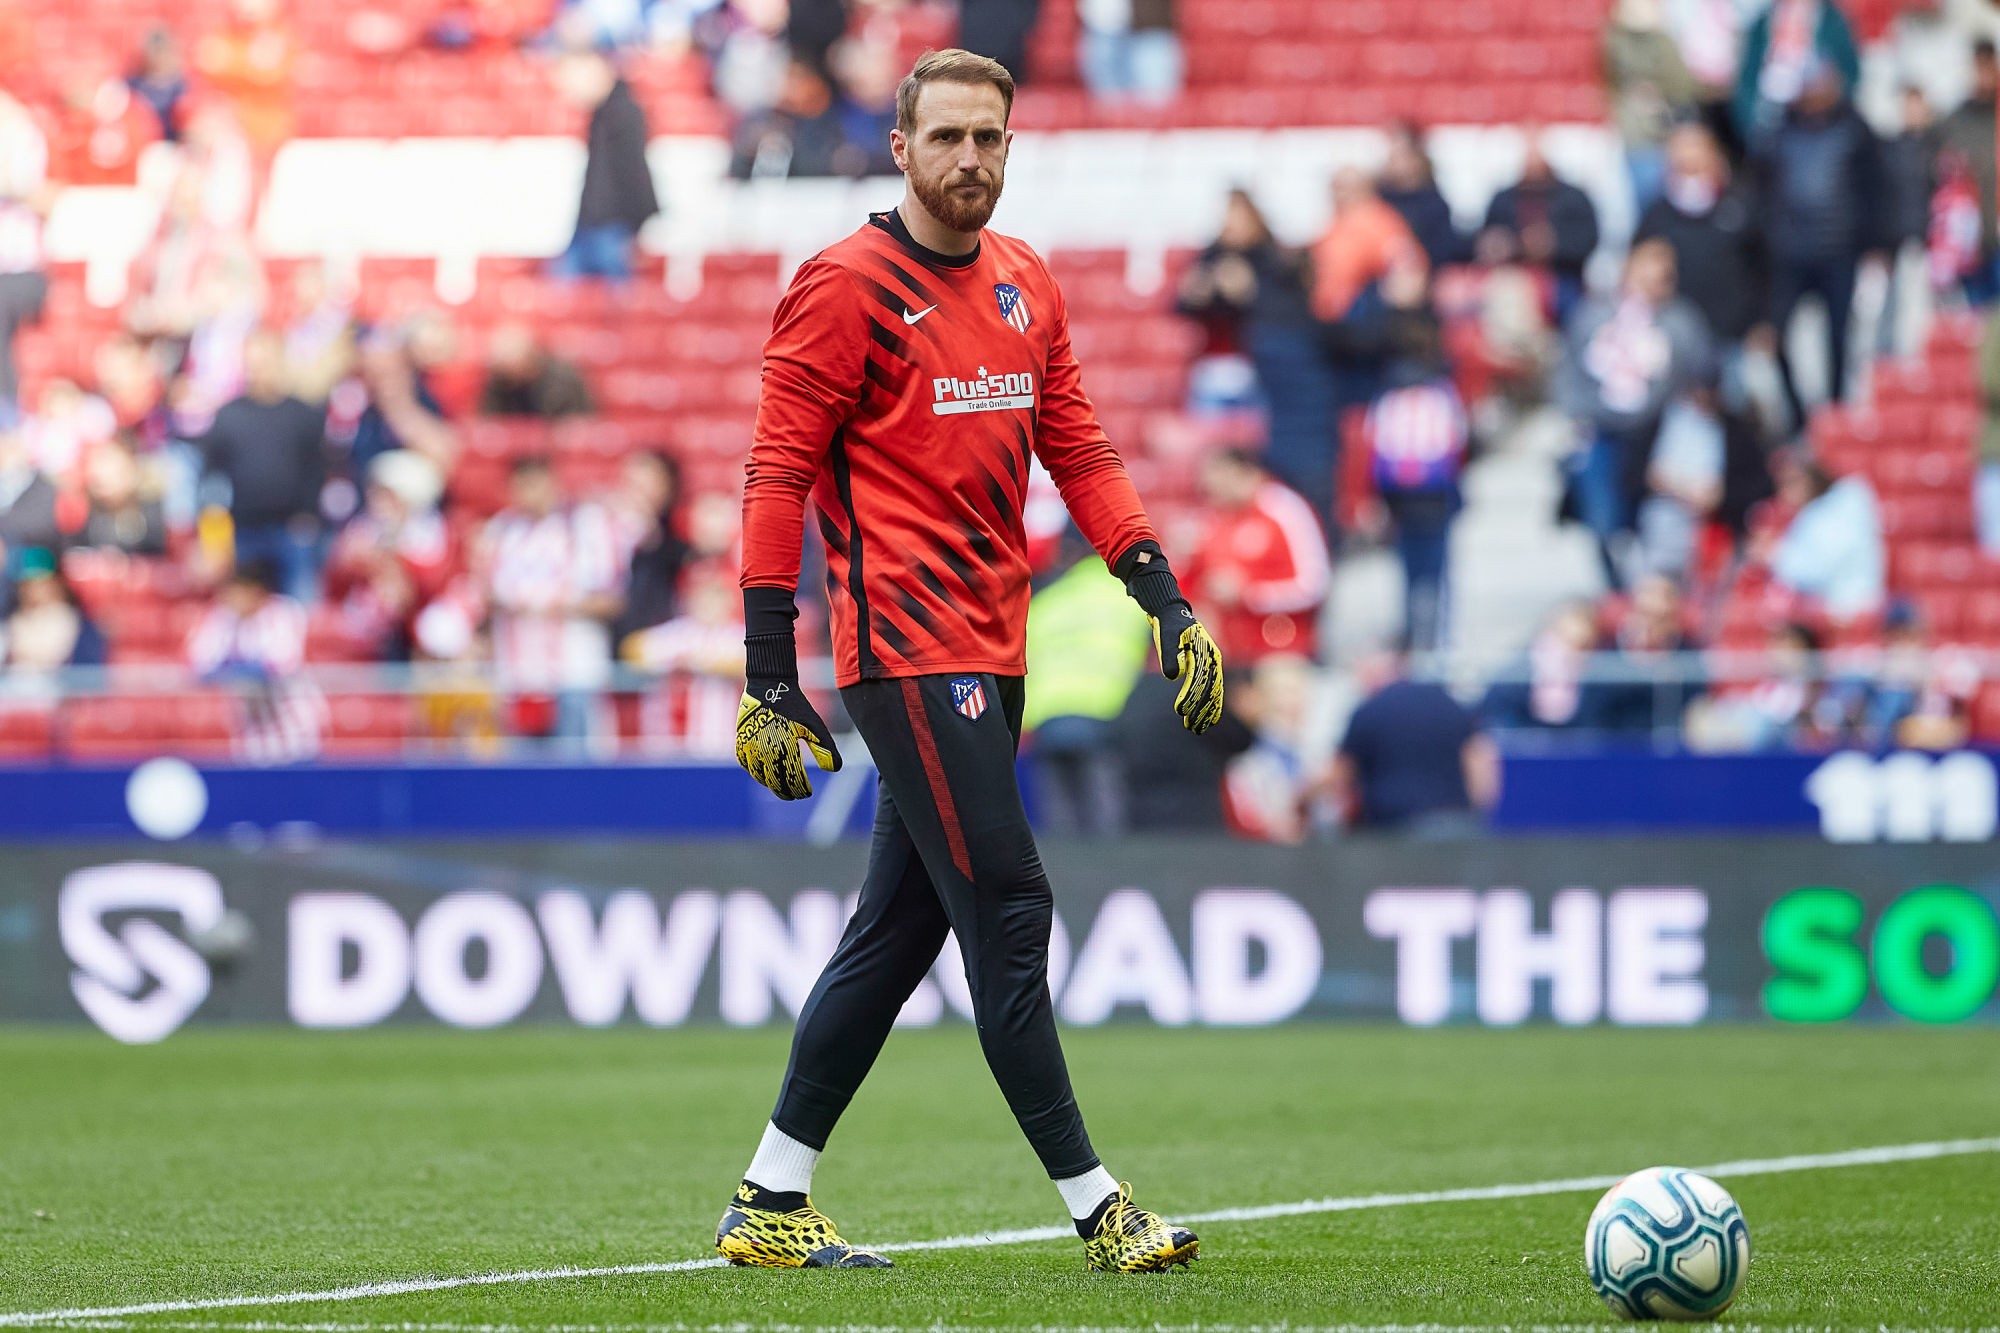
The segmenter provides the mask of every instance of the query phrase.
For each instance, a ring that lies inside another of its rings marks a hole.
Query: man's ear
[[[909,166],[907,140],[900,128],[892,128],[888,134],[894,162],[899,171],[907,171]]]

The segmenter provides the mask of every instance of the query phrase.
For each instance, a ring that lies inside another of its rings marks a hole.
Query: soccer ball
[[[1737,1297],[1750,1261],[1749,1232],[1740,1210],[1727,1191],[1707,1177],[1680,1168],[1654,1167],[1630,1175],[1605,1193],[1589,1218],[1584,1242],[1585,1262],[1592,1287],[1614,1312],[1632,1319],[1708,1320],[1720,1315]]]

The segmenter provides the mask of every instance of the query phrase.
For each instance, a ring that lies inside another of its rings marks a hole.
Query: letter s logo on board
[[[77,969],[71,976],[71,989],[83,1011],[109,1036],[126,1043],[155,1043],[178,1029],[208,996],[211,979],[208,965],[192,946],[151,916],[126,914],[151,913],[178,917],[183,934],[210,931],[224,918],[226,906],[220,885],[211,873],[197,868],[155,863],[135,862],[81,869],[65,878],[58,900],[59,933],[66,954]],[[111,920],[114,914],[126,916],[114,929]]]

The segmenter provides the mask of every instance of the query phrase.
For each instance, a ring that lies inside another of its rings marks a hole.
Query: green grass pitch
[[[0,1315],[289,1292],[413,1277],[699,1259],[764,1121],[785,1051],[783,1032],[512,1031],[478,1036],[416,1029],[343,1036],[247,1031],[187,1032],[156,1048],[124,1049],[75,1031],[0,1031]],[[2000,1030],[1405,1031],[1386,1027],[1299,1026],[1255,1032],[1163,1031],[1130,1026],[1068,1034],[1072,1070],[1100,1152],[1146,1203],[1172,1215],[1310,1198],[1490,1185],[2000,1133]],[[784,1325],[854,1329],[1523,1326],[1610,1323],[1581,1274],[1581,1232],[1595,1194],[1580,1192],[1203,1225],[1203,1259],[1188,1273],[1119,1279],[1085,1273],[1074,1239],[905,1254],[894,1272],[698,1271],[515,1283],[330,1302],[246,1306],[98,1319],[94,1327],[398,1333],[412,1325],[533,1330]],[[2000,1325],[2000,1155],[1728,1179],[1750,1222],[1755,1258],[1731,1325],[1872,1329]],[[897,1034],[822,1162],[814,1196],[855,1241],[886,1243],[1061,1222],[1061,1209],[987,1077],[971,1034],[963,1027]]]

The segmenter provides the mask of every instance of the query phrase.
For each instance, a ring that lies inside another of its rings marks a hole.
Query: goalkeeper
[[[741,1264],[872,1268],[888,1261],[847,1244],[807,1197],[815,1163],[908,998],[956,934],[990,1071],[1073,1217],[1091,1267],[1125,1272],[1163,1269],[1195,1258],[1197,1238],[1135,1204],[1093,1151],[1065,1069],[1046,976],[1053,902],[1016,786],[1029,582],[1022,514],[1032,459],[1046,465],[1076,522],[1151,622],[1182,724],[1199,733],[1221,718],[1224,686],[1216,645],[1188,607],[1124,468],[1083,392],[1062,294],[1034,250],[985,228],[1003,187],[1013,80],[999,63],[960,50],[926,54],[901,88],[891,147],[907,182],[903,203],[803,264],[779,306],[767,346],[743,507],[747,687],[738,722],[736,757],[756,779],[787,800],[811,794],[799,744],[828,772],[842,763],[829,732],[799,688],[793,630],[805,506],[810,497],[827,550],[836,675],[846,709],[872,753],[882,779],[872,849],[855,916],[803,1007],[772,1120],[718,1231],[719,1251]]]

